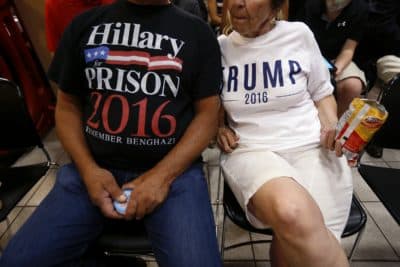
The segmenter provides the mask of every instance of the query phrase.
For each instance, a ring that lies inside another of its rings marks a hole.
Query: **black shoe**
[[[373,143],[371,143],[367,146],[366,150],[368,154],[372,157],[377,158],[381,158],[383,153],[383,149],[382,147],[377,145]]]

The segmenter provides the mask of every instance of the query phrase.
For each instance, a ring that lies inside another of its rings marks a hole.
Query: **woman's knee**
[[[337,83],[337,88],[339,96],[340,95],[352,97],[356,97],[360,95],[363,89],[363,85],[362,81],[358,78],[353,77],[355,78],[349,78],[342,80]]]
[[[295,196],[276,194],[273,196],[269,196],[270,200],[259,207],[252,205],[251,212],[255,214],[257,218],[267,225],[270,225],[276,233],[289,236],[297,235],[298,236],[308,235],[316,227],[323,225],[323,220],[319,209],[311,197],[301,194],[297,194]]]

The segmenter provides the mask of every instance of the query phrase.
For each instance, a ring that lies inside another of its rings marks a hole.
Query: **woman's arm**
[[[324,148],[332,150],[336,150],[336,153],[339,157],[341,154],[341,148],[340,143],[335,141],[336,133],[336,126],[338,121],[337,114],[337,107],[335,99],[332,94],[325,97],[320,100],[315,102],[315,104],[318,110],[318,113],[321,125],[321,133],[320,140],[321,144]]]
[[[217,143],[221,150],[226,153],[231,153],[238,145],[237,140],[238,142],[239,138],[234,132],[234,131],[227,126],[225,122],[226,122],[225,115],[225,111],[222,105],[221,106],[219,112],[219,119],[217,137]]]

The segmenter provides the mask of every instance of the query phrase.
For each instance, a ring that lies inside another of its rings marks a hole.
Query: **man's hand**
[[[340,157],[342,154],[342,148],[341,143],[335,140],[336,134],[336,125],[330,125],[332,126],[327,126],[321,127],[320,142],[322,146],[323,147],[332,151],[335,151],[337,156]]]
[[[122,203],[123,202],[127,201],[127,200],[122,190],[118,185],[113,175],[108,170],[98,167],[91,169],[83,175],[87,190],[91,200],[93,204],[99,207],[104,216],[114,219],[121,219],[124,217],[116,212],[113,205],[113,200],[116,200]]]
[[[217,139],[217,141],[218,145],[223,152],[227,153],[231,153],[238,145],[237,141],[239,140],[239,137],[229,128],[225,126],[218,128]]]
[[[124,185],[123,187],[124,189],[128,188],[133,189],[125,214],[125,218],[129,220],[134,218],[138,220],[143,218],[145,215],[150,213],[165,200],[168,194],[170,188],[170,184],[166,180],[161,173],[158,173],[153,169],[146,172],[131,182]]]

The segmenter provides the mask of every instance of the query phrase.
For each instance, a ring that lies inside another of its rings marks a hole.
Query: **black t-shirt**
[[[84,102],[83,129],[89,147],[96,161],[104,167],[140,170],[145,170],[152,167],[166,155],[180,139],[194,116],[194,107],[193,102],[219,93],[221,77],[220,49],[214,35],[206,23],[172,5],[158,6],[140,6],[122,0],[110,5],[96,8],[77,17],[66,30],[49,69],[49,77],[57,83],[64,92],[81,97]]]
[[[305,5],[304,9],[299,19],[307,24],[313,32],[323,55],[329,59],[335,59],[339,54],[346,40],[349,39],[359,42],[361,39],[366,26],[368,15],[368,6],[361,0],[353,0],[342,10],[340,15],[333,21],[329,22],[324,18],[325,8],[324,1],[308,0]]]

